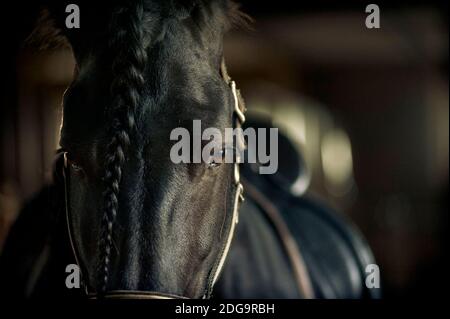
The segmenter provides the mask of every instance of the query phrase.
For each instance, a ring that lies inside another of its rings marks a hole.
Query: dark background
[[[448,6],[446,1],[439,2],[421,1],[411,2],[377,1],[381,12],[381,29],[365,28],[365,7],[372,2],[360,1],[242,1],[242,9],[255,19],[251,30],[233,30],[225,39],[225,53],[230,73],[240,87],[250,110],[275,117],[279,123],[284,123],[304,155],[309,173],[309,193],[325,200],[356,223],[372,247],[381,271],[385,298],[441,296],[447,285],[448,187],[449,107],[448,78]],[[0,135],[0,246],[23,201],[34,193],[48,178],[54,151],[57,146],[61,96],[72,77],[73,63],[70,51],[63,49],[40,52],[22,48],[23,41],[33,29],[39,5],[22,1],[18,3],[3,3],[0,15],[1,54]]]

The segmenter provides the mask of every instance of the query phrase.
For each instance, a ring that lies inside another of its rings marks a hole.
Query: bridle
[[[75,261],[80,270],[84,292],[88,298],[127,299],[189,299],[183,296],[154,291],[146,291],[116,290],[99,293],[90,290],[85,277],[82,276],[84,269],[80,259],[78,249],[73,237],[73,228],[69,201],[70,168],[68,162],[68,153],[64,151],[60,151],[58,156],[63,156],[63,165],[62,172],[64,188],[64,200],[65,220],[70,244]],[[224,264],[230,248],[238,220],[240,202],[244,200],[243,193],[243,187],[240,179],[239,164],[238,159],[234,164],[233,176],[234,175],[232,187],[234,191],[234,195],[232,215],[230,221],[228,233],[221,251],[220,255],[209,274],[205,291],[203,298],[209,298],[222,270]],[[234,103],[233,116],[234,128],[240,128],[245,121],[245,106],[239,91],[236,87],[235,83],[229,76],[227,72],[224,60],[222,59],[220,72],[224,80],[229,87],[233,96]],[[245,142],[243,136],[239,135],[237,138],[240,147],[245,147]]]

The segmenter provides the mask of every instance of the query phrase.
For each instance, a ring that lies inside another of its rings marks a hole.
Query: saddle
[[[279,132],[279,169],[274,175],[262,175],[257,173],[258,164],[245,163],[241,165],[241,170],[246,198],[239,217],[247,226],[252,228],[257,219],[250,206],[256,207],[274,233],[290,265],[291,276],[283,277],[278,270],[269,281],[284,281],[284,284],[275,284],[287,291],[291,289],[288,277],[296,283],[298,295],[294,293],[294,299],[298,296],[305,298],[380,298],[380,289],[370,289],[365,286],[366,266],[375,263],[371,250],[355,226],[343,215],[307,194],[296,191],[295,185],[302,181],[309,184],[309,177],[302,154],[286,134]],[[286,298],[284,292],[280,295],[273,289],[264,289],[263,295],[259,291],[241,290],[233,283],[243,276],[238,270],[243,264],[242,258],[236,258],[238,252],[234,251],[232,245],[229,262],[225,267],[223,277],[219,283],[220,297],[251,298],[254,293],[263,298]],[[261,127],[270,128],[270,123],[259,118],[247,117],[247,127]],[[264,247],[261,247],[262,239],[251,242],[246,241],[246,245],[251,245],[250,250],[261,250],[260,255],[264,255]],[[237,241],[241,240],[246,231],[238,228]],[[266,263],[276,263],[269,256]],[[271,268],[283,269],[282,265],[276,265]],[[275,249],[266,246],[266,251]],[[292,294],[286,296],[292,299]]]

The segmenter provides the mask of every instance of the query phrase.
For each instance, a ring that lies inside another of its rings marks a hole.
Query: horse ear
[[[46,0],[44,5],[45,9],[46,9],[47,13],[54,23],[57,28],[63,29],[65,25],[64,22],[67,14],[65,10],[66,10],[66,8],[69,3],[65,3],[65,1]]]
[[[35,24],[33,29],[24,42],[24,47],[39,51],[51,50],[63,48],[69,48],[70,46],[64,33],[62,28],[60,26],[60,18],[54,13],[58,11],[53,8],[45,7],[39,11]]]

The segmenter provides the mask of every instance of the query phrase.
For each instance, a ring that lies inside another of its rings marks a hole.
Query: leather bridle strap
[[[235,231],[235,228],[239,220],[239,203],[244,200],[243,192],[244,188],[240,180],[239,161],[236,157],[234,165],[234,182],[236,189],[234,197],[231,223],[230,227],[221,256],[212,273],[212,279],[206,292],[205,297],[209,297],[213,287],[217,281],[219,277],[228,254]],[[232,81],[227,71],[224,59],[222,59],[221,68],[221,74],[226,83],[229,85],[233,95],[235,123],[234,127],[239,129],[243,125],[246,119],[244,114],[246,110],[241,96],[239,90],[237,90],[235,82]],[[242,134],[237,137],[238,148],[245,148],[245,141]]]
[[[276,207],[260,192],[254,187],[248,183],[245,183],[246,190],[251,196],[261,207],[271,222],[276,232],[278,233],[292,266],[296,283],[300,292],[308,299],[314,298],[314,293],[306,265],[301,254],[297,244],[291,234],[288,227],[282,218],[280,213]],[[237,116],[239,121],[236,126],[238,127],[245,122],[245,115],[244,117],[245,107],[240,92],[236,89],[234,81],[233,82],[228,74],[224,59],[222,59],[221,66],[221,74],[225,81],[231,86],[235,101],[235,113]],[[243,193],[243,187],[238,177],[237,181]],[[235,169],[239,175],[239,168],[236,164]],[[230,231],[231,235],[234,231],[233,229]],[[214,278],[217,279],[218,275]]]
[[[238,224],[239,218],[238,219],[239,213],[239,204],[240,200],[243,200],[243,187],[240,181],[237,185],[237,189],[235,195],[233,207],[233,211],[232,220],[230,228],[225,244],[225,246],[212,280],[212,287],[216,283],[220,274],[227,256],[229,251],[234,234],[235,230],[235,226]]]
[[[189,299],[189,298],[182,296],[177,295],[158,292],[146,291],[121,290],[120,290],[116,290],[112,291],[109,291],[104,294],[98,295],[90,295],[89,297],[92,299],[97,299],[100,297],[104,299],[138,299],[142,300],[161,299]]]
[[[81,265],[78,251],[74,241],[73,234],[69,204],[70,206],[69,193],[69,188],[70,180],[69,182],[70,175],[68,161],[67,152],[63,152],[63,168],[62,172],[64,185],[64,203],[65,215],[67,231],[73,256],[74,256],[76,264],[77,264],[80,270],[81,277],[83,280],[83,287],[85,291],[86,295],[89,295],[88,286],[84,281],[85,279],[82,274],[83,272],[82,265]]]
[[[314,292],[307,268],[297,244],[277,207],[261,192],[255,187],[249,183],[245,182],[246,191],[251,199],[254,200],[266,215],[279,237],[291,264],[297,286],[300,292],[304,297],[306,299],[314,299]]]

